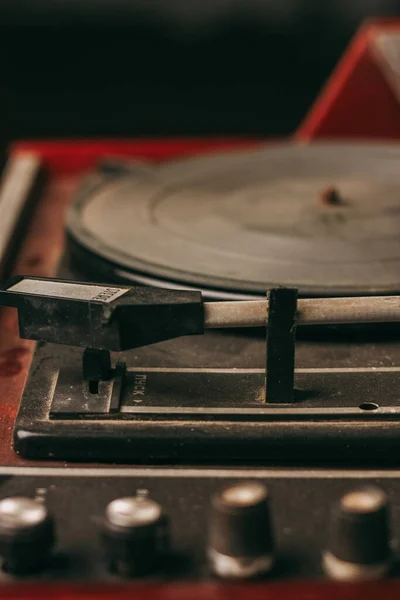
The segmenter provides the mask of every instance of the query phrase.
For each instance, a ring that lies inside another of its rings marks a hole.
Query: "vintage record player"
[[[62,580],[108,582],[103,594],[143,593],[166,594],[165,581],[178,594],[271,594],[271,599],[289,594],[302,598],[357,597],[351,594],[398,594],[400,455],[400,112],[394,51],[399,48],[399,24],[374,23],[364,28],[296,136],[287,140],[212,140],[21,142],[12,148],[0,195],[2,268],[0,332],[0,389],[2,398],[0,463],[0,547],[2,583]],[[359,77],[366,69],[370,75],[362,80],[379,93],[385,115],[371,124],[368,104],[353,114],[360,90]],[[292,587],[294,578],[322,580]],[[79,597],[79,588],[71,588],[72,597]],[[145,587],[128,586],[144,580]]]

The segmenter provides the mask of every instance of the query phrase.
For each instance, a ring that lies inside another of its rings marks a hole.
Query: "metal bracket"
[[[277,288],[268,291],[268,321],[266,335],[267,350],[266,355],[266,402],[275,404],[294,403],[294,378],[296,319],[298,290],[290,288]]]

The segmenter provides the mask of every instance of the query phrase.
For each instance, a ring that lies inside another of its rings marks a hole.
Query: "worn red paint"
[[[5,340],[4,331],[12,332],[15,330],[17,323],[18,319],[17,314],[17,310],[14,308],[10,308],[2,308],[0,312],[1,330],[2,335],[1,336],[1,341]]]
[[[25,258],[25,265],[29,268],[33,268],[38,266],[42,264],[43,260],[43,257],[40,255],[34,255],[30,257],[29,256],[26,260]]]
[[[0,354],[0,377],[11,377],[19,374],[23,368],[23,363],[20,361],[31,352],[29,350],[26,346],[17,346],[7,350]]]
[[[19,374],[23,368],[23,364],[16,360],[6,360],[0,364],[0,377],[11,377]]]
[[[106,155],[132,158],[144,160],[159,161],[207,152],[254,147],[262,143],[262,139],[248,138],[239,139],[231,138],[173,138],[169,139],[109,139],[87,140],[41,140],[19,141],[10,146],[11,153],[26,152],[37,152],[41,157],[45,166],[52,175],[75,175],[94,167],[100,158]]]
[[[166,584],[141,585],[136,583],[129,585],[114,585],[106,584],[100,585],[80,584],[17,584],[0,588],[0,600],[9,600],[14,599],[25,600],[29,598],[33,600],[115,600],[186,600],[190,598],[194,600],[358,600],[362,598],[366,600],[391,600],[399,597],[400,591],[400,582],[393,581],[373,582],[354,584],[341,584],[325,582],[315,582],[301,581],[278,583],[249,584],[193,583],[185,584],[173,582]]]
[[[10,349],[4,352],[0,355],[0,362],[4,359],[8,361],[16,360],[25,356],[30,353],[29,352],[29,348],[23,346],[19,346]]]

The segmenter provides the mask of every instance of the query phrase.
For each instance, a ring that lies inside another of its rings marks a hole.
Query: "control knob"
[[[44,504],[38,500],[27,497],[9,497],[0,501],[0,553],[5,571],[17,575],[27,574],[41,570],[47,564],[55,539],[53,521]]]
[[[268,499],[268,492],[265,486],[258,482],[248,482],[232,486],[215,495],[212,499],[209,535],[208,554],[213,571],[220,577],[230,579],[252,578],[269,572],[275,563],[273,538]]]
[[[160,504],[149,498],[146,490],[138,490],[136,496],[116,499],[109,503],[106,509],[106,516],[103,531],[103,538],[108,559],[111,570],[121,575],[134,576],[140,576],[149,574],[158,568],[166,554],[168,546],[168,522]]]
[[[334,505],[331,515],[328,546],[323,555],[323,567],[328,576],[336,580],[351,581],[373,579],[383,577],[391,567],[391,556],[388,505],[385,493],[378,488],[371,486],[348,492]]]

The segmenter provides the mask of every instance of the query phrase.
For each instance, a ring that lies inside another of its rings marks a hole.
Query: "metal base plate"
[[[138,357],[131,351],[125,358],[129,367],[116,408],[112,382],[100,387],[98,395],[90,394],[81,380],[81,350],[46,344],[37,349],[25,390],[15,428],[15,449],[25,457],[134,462],[184,461],[193,460],[226,462],[247,460],[269,462],[325,459],[338,460],[398,461],[400,457],[400,366],[360,365],[360,361],[354,361],[354,366],[332,366],[326,358],[319,363],[323,366],[305,366],[297,368],[295,404],[277,405],[265,403],[263,368],[201,367],[170,367],[165,359],[157,369],[136,365]],[[173,352],[182,344],[194,354],[197,345],[201,357],[202,342],[223,350],[234,337],[216,334],[202,340],[178,340],[164,344]],[[249,356],[258,348],[262,352],[262,339],[243,339],[243,352]],[[318,350],[318,343],[299,343],[300,354],[306,356]],[[388,342],[385,350],[399,354],[399,347]],[[364,345],[354,347],[354,358],[360,351],[364,356]],[[112,410],[109,402],[114,397]]]

